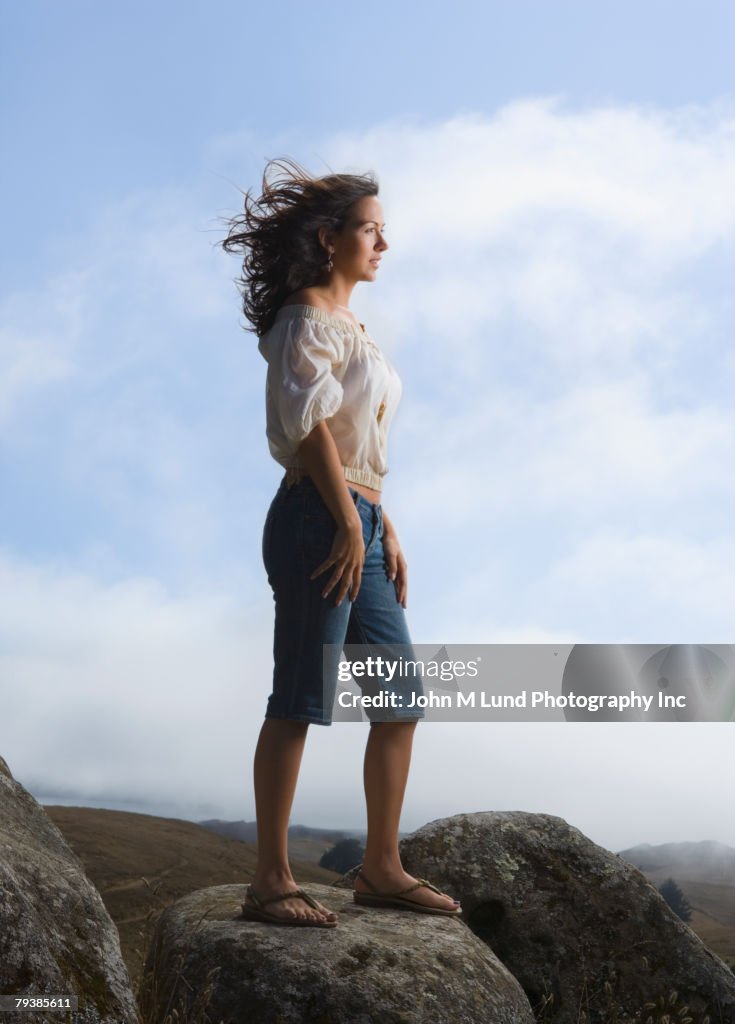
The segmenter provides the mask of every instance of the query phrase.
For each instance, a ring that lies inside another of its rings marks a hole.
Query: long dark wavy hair
[[[244,193],[244,212],[225,221],[229,228],[227,235],[219,244],[227,253],[243,253],[242,272],[236,283],[242,296],[244,314],[252,326],[244,329],[262,335],[272,326],[277,311],[291,292],[315,285],[324,274],[327,254],[319,239],[318,230],[323,227],[340,232],[346,223],[351,206],[362,197],[378,195],[378,183],[373,173],[357,174],[331,174],[321,177],[314,176],[289,157],[268,160],[264,170],[261,195],[256,199],[248,192]]]

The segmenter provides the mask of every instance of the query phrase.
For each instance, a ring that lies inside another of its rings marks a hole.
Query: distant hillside
[[[693,911],[692,919],[689,923],[705,944],[731,966],[735,966],[735,849],[725,844],[709,841],[670,843],[658,845],[643,844],[618,852],[620,856],[638,868],[658,888],[666,878],[673,878],[684,893]]]
[[[662,875],[662,880],[676,870],[682,877],[692,881],[731,885],[735,885],[735,848],[715,841],[709,841],[670,843],[658,845],[642,844],[620,852],[619,855],[648,875]]]
[[[318,865],[323,854],[338,842],[346,838],[356,838],[364,845],[367,835],[356,831],[313,828],[305,825],[293,825],[288,827],[288,850],[291,858]],[[257,825],[255,821],[230,821],[219,819],[210,819],[197,822],[201,826],[211,830],[220,835],[257,845]]]
[[[83,863],[88,876],[100,892],[107,908],[120,933],[123,956],[135,986],[139,976],[145,949],[157,916],[165,907],[187,893],[199,889],[227,883],[246,883],[251,879],[256,861],[255,845],[220,835],[193,822],[113,810],[46,805],[44,809]],[[302,863],[289,845],[292,870],[298,882],[317,881],[328,884],[340,875],[321,868],[310,859]]]

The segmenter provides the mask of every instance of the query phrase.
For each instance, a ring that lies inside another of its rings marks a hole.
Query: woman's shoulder
[[[343,318],[332,315],[306,301],[303,292],[296,292],[279,307],[269,330],[259,338],[258,348],[268,362],[278,353],[308,350],[312,355],[321,353],[335,364],[342,362],[354,343],[354,328]],[[303,301],[297,302],[291,300],[299,296]]]

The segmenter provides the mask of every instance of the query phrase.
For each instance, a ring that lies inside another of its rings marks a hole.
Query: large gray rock
[[[139,994],[141,1008],[149,1024],[161,1024],[175,1008],[182,1019],[198,1019],[204,1012],[214,1024],[447,1024],[532,1024],[533,1015],[521,988],[488,947],[459,920],[383,908],[358,907],[349,891],[309,882],[306,889],[340,915],[336,929],[274,925],[243,920],[240,909],[246,885],[222,885],[191,893],[166,909],[160,917],[149,949]]]
[[[426,877],[462,902],[464,921],[485,941],[520,983],[535,1010],[547,1024],[577,1024],[582,1010],[589,1024],[666,1018],[678,1024],[688,1015],[698,1024],[709,1014],[712,1024],[735,1023],[735,976],[671,910],[642,873],[615,854],[597,845],[557,816],[517,812],[489,812],[458,815],[430,822],[400,842],[402,863],[412,875]],[[337,884],[350,886],[354,870]]]
[[[82,864],[38,802],[14,779],[5,761],[0,757],[0,993],[7,995],[77,995],[79,1010],[68,1015],[54,1011],[12,1012],[6,1016],[15,1024],[69,1021],[92,1024],[137,1024],[139,1018],[127,971],[121,955],[118,933],[99,894],[85,874]]]

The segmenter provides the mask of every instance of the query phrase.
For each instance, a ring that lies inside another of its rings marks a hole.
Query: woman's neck
[[[334,276],[329,284],[315,286],[313,290],[316,292],[336,307],[349,311],[349,303],[351,295],[355,282]]]

